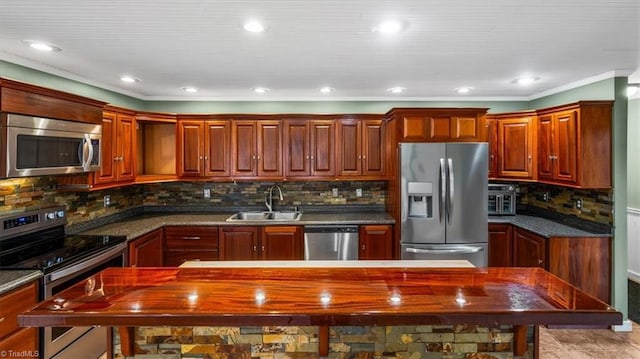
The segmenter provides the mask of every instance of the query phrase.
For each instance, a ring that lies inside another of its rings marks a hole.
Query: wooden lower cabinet
[[[513,266],[518,267],[538,267],[547,268],[546,261],[546,238],[540,236],[528,231],[518,228],[516,228],[514,232]]]
[[[359,229],[359,259],[364,260],[382,260],[393,259],[392,249],[393,245],[392,237],[393,233],[391,225],[361,225]]]
[[[218,226],[165,226],[165,243],[164,266],[179,266],[184,262],[198,260],[207,261],[218,260]]]
[[[164,240],[163,229],[160,228],[151,232],[141,236],[129,242],[129,266],[134,267],[161,267],[164,263]]]
[[[232,226],[226,227],[222,226],[219,230],[220,250],[220,260],[302,260],[304,255],[303,250],[303,231],[301,226]]]
[[[489,231],[488,242],[488,267],[509,267],[513,266],[513,248],[512,227],[510,224],[494,223],[490,223],[488,227]]]
[[[577,287],[581,290],[605,302],[610,303],[611,297],[611,237],[553,237],[547,238],[509,224],[489,223],[489,266],[494,267],[502,266],[527,267],[541,267]],[[569,296],[558,293],[557,301]]]
[[[38,328],[22,328],[18,326],[17,319],[17,315],[33,307],[38,301],[38,290],[37,281],[32,282],[10,291],[0,296],[0,350],[11,350],[16,352],[29,351],[33,352],[38,351]]]

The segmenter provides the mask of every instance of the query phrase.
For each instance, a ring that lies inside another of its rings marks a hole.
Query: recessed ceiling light
[[[256,93],[262,94],[270,91],[270,89],[265,87],[256,87],[252,90]]]
[[[404,29],[404,25],[402,22],[395,20],[388,20],[382,22],[372,29],[373,32],[376,32],[387,35],[390,34],[395,34],[400,32]]]
[[[513,83],[524,86],[529,85],[539,80],[539,78],[538,77],[534,77],[526,76],[525,77],[521,77],[514,80]]]
[[[127,75],[125,75],[120,78],[120,79],[122,82],[129,83],[133,83],[140,82],[141,80],[137,78]]]
[[[460,87],[453,90],[459,94],[466,94],[470,92],[471,92],[472,88],[470,87]]]
[[[35,40],[24,40],[23,42],[27,44],[32,48],[40,51],[47,52],[61,51],[61,48],[55,45],[46,42]]]
[[[387,91],[392,93],[397,94],[402,93],[406,91],[406,88],[398,86],[394,87],[392,87],[387,89]]]
[[[249,32],[258,33],[264,32],[266,29],[264,25],[257,21],[253,20],[245,23],[243,26],[244,29]]]
[[[326,94],[330,93],[334,91],[335,91],[335,89],[331,87],[327,86],[323,86],[325,87],[320,88],[320,92]]]
[[[198,92],[198,89],[194,87],[182,87],[182,90],[189,93],[194,93]]]

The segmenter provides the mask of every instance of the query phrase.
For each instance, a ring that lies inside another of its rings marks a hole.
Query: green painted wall
[[[131,97],[76,81],[64,78],[44,72],[0,60],[0,77],[2,77],[18,81],[58,90],[90,98],[107,102],[114,105],[132,109],[144,109],[145,102]]]
[[[628,131],[627,135],[628,141],[628,157],[629,161],[627,162],[628,182],[627,206],[640,210],[640,160],[637,159],[640,154],[640,98],[636,98],[629,101],[628,112]]]
[[[556,106],[583,100],[614,100],[614,78],[610,78],[573,89],[552,95],[539,98],[529,102],[529,107],[533,109],[539,109]]]

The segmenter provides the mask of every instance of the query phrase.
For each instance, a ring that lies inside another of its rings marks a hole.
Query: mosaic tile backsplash
[[[488,359],[527,359],[533,357],[531,348],[521,357],[513,355],[513,330],[511,326],[502,326],[489,328],[470,325],[424,325],[422,326],[335,326],[329,328],[329,359],[417,358],[436,359],[467,359],[471,358]],[[136,328],[135,339],[137,345],[136,356],[126,358],[147,359],[239,358],[246,359],[319,359],[319,340],[317,327],[140,327]],[[125,359],[121,352],[118,334],[115,330],[114,351],[115,359]]]
[[[534,207],[538,209],[545,210],[575,217],[584,220],[610,226],[613,225],[613,199],[612,190],[585,190],[544,184],[518,183],[520,191],[518,198],[518,207]],[[582,209],[576,209],[576,202],[578,199],[582,200]],[[548,193],[548,201],[544,200],[544,193]]]
[[[155,206],[191,206],[201,208],[230,207],[258,207],[265,208],[264,201],[270,187],[275,184],[279,185],[283,192],[283,201],[279,201],[278,196],[274,193],[274,209],[298,206],[357,205],[369,205],[384,206],[385,190],[385,181],[313,182],[248,182],[226,183],[200,182],[176,182],[129,186],[91,192],[57,192],[55,177],[45,176],[0,180],[0,214],[19,212],[56,205],[63,205],[67,207],[69,224],[76,224],[118,213],[127,209],[144,205]],[[104,208],[104,195],[110,195],[111,206]],[[212,198],[204,198],[204,189],[210,189]],[[333,197],[332,188],[338,188],[338,197]],[[362,197],[356,197],[356,189],[362,189]]]

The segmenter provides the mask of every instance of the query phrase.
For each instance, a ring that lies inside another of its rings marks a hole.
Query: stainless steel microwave
[[[505,184],[488,184],[488,215],[516,215],[516,192],[513,185]]]
[[[100,155],[102,126],[98,124],[93,124],[11,114],[7,114],[5,123],[1,131],[6,134],[6,173],[3,174],[7,177],[20,177],[89,172],[100,169]]]

